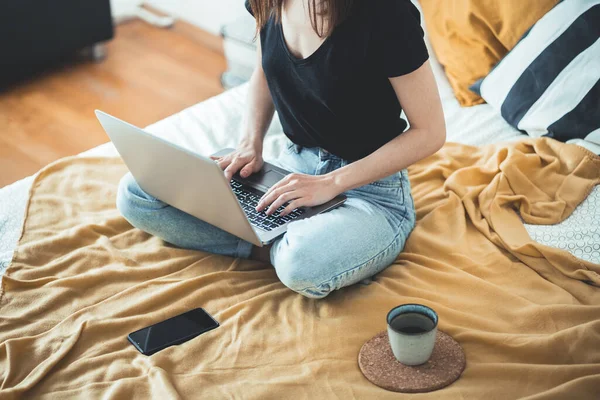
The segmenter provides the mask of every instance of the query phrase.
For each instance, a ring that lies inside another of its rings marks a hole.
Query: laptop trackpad
[[[272,186],[285,177],[285,175],[273,169],[267,167],[258,173],[251,175],[243,180],[245,182],[249,184],[265,191]]]

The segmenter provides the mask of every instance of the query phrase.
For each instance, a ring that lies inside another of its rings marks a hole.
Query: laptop
[[[227,180],[221,168],[211,158],[196,153],[150,134],[139,128],[96,109],[96,116],[140,187],[146,192],[160,200],[193,216],[222,229],[257,246],[267,245],[285,233],[289,224],[294,221],[309,218],[337,207],[345,201],[346,197],[341,195],[322,205],[315,207],[302,207],[283,217],[279,214],[287,204],[281,207],[272,216],[267,216],[264,211],[256,212],[255,207],[265,192],[291,172],[266,162],[261,171],[244,179],[237,173],[231,181]],[[225,149],[212,156],[224,156],[234,149]]]

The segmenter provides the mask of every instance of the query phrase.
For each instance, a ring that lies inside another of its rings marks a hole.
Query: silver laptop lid
[[[148,133],[139,128],[103,112],[96,110],[96,116],[139,185],[144,191],[166,203],[258,246],[263,245],[247,218],[234,195],[222,171],[216,163],[209,158],[192,152]]]

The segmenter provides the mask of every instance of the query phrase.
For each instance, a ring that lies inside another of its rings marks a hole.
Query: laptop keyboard
[[[262,196],[255,193],[249,190],[241,183],[235,180],[231,180],[231,185],[232,189],[239,201],[251,224],[267,231],[270,231],[296,219],[306,212],[301,209],[296,209],[287,215],[282,217],[279,215],[289,203],[287,203],[278,208],[272,215],[267,216],[264,210],[258,213],[255,209],[259,201]]]

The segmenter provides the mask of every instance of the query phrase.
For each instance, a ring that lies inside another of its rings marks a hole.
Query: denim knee
[[[133,184],[137,184],[130,173],[128,173],[122,177],[119,183],[116,201],[117,208],[121,214],[127,219],[128,214],[129,215],[132,208],[131,203],[130,205],[131,199],[130,188]]]
[[[152,210],[162,207],[164,203],[161,202],[143,191],[130,173],[127,173],[120,181],[117,194],[116,205],[120,213],[133,225],[139,228],[138,219],[145,211]]]
[[[282,246],[271,259],[277,274],[281,282],[290,289],[309,298],[322,298],[327,296],[333,289],[323,280],[327,280],[320,273],[327,270],[326,265],[327,261],[325,256],[316,252],[314,247],[310,248],[302,243],[295,246]]]

